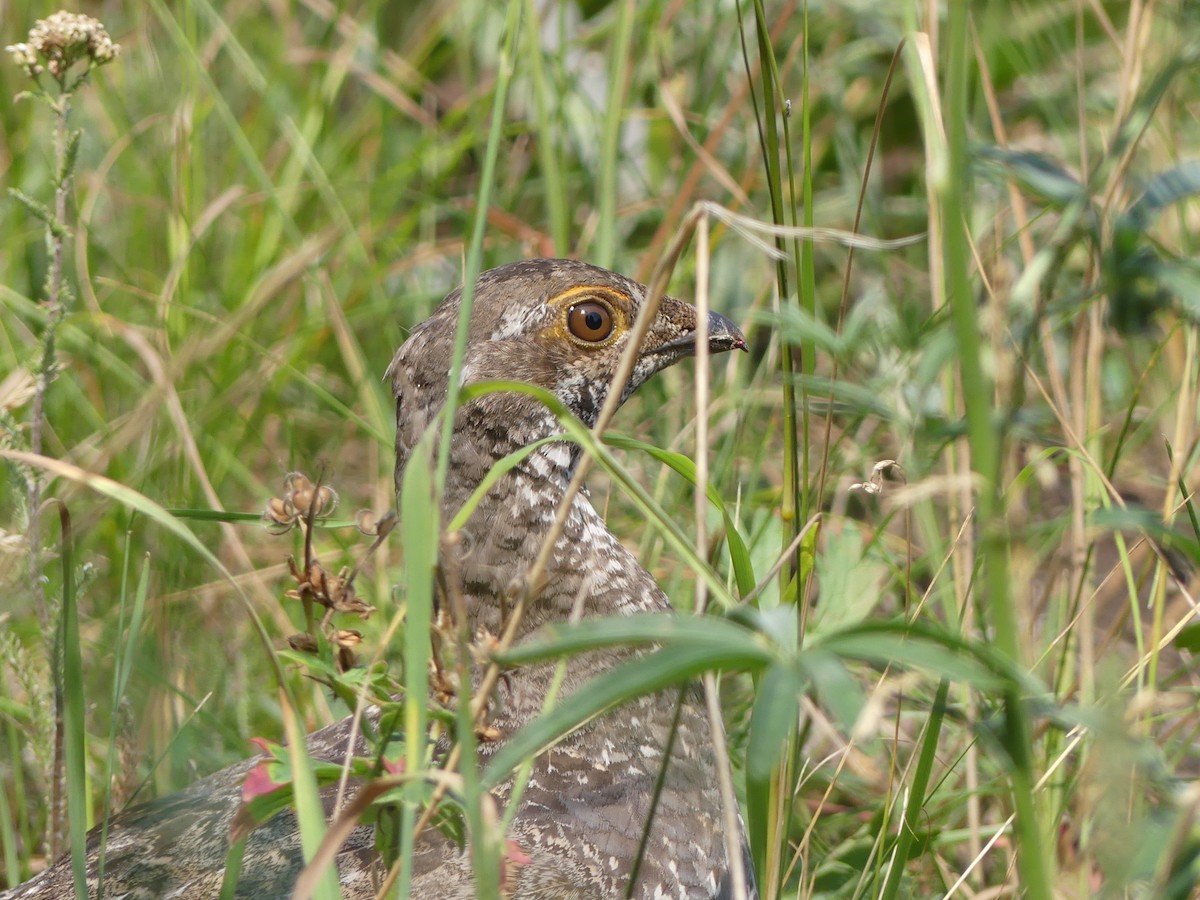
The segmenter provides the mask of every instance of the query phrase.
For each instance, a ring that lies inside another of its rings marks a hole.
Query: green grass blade
[[[287,685],[273,650],[272,642],[260,618],[238,583],[220,560],[192,531],[153,500],[121,483],[60,460],[0,447],[0,458],[40,468],[53,475],[75,482],[115,501],[151,520],[179,539],[202,558],[227,580],[241,600],[272,665],[278,682],[282,687]]]
[[[600,152],[600,169],[597,187],[596,207],[598,211],[597,242],[592,257],[597,265],[608,268],[615,264],[616,230],[616,206],[619,193],[618,163],[620,159],[622,123],[626,110],[625,101],[629,80],[630,53],[637,5],[633,0],[616,0],[616,18],[614,38],[607,53],[611,62]]]
[[[59,646],[62,662],[62,678],[60,707],[63,718],[63,741],[67,796],[67,809],[73,879],[77,897],[88,897],[86,836],[88,819],[86,756],[85,708],[87,701],[84,682],[78,611],[74,586],[73,538],[70,514],[61,502],[58,506],[61,529],[62,603]]]
[[[0,849],[3,853],[4,875],[8,884],[18,884],[21,880],[16,830],[15,824],[17,820],[9,803],[7,791],[0,790]]]
[[[559,157],[559,120],[552,107],[552,94],[543,63],[543,51],[539,30],[534,26],[525,29],[528,52],[529,74],[535,97],[539,160],[546,206],[555,253],[564,256],[568,254],[570,246],[570,220],[568,208],[568,191]],[[535,23],[539,20],[535,0],[525,0],[525,20]]]
[[[134,663],[143,623],[150,581],[150,558],[148,554],[144,559],[128,624],[124,629],[125,639],[124,644],[118,647],[117,663],[109,712],[111,721],[108,739],[108,755],[105,769],[106,775],[99,851],[97,855],[97,881],[103,890],[105,855],[110,808],[112,775],[116,771],[117,759],[117,729],[121,720],[120,705],[125,697]],[[127,579],[131,553],[127,530],[126,555],[124,561],[125,574],[121,596],[121,611],[118,626],[126,626],[124,621]]]
[[[504,129],[505,111],[519,43],[522,0],[510,0],[506,9],[503,48],[498,66],[488,136],[466,263],[455,340],[449,367],[449,385],[460,385],[476,278],[480,270],[487,216],[496,175],[500,138]],[[499,849],[485,832],[482,810],[483,799],[475,760],[475,738],[469,698],[459,697],[458,739],[463,755],[462,771],[468,822],[475,839],[470,843],[477,896],[487,900],[499,896]],[[441,498],[449,467],[450,450],[456,411],[460,402],[460,392],[451,390],[441,412],[441,437],[439,442],[435,482],[436,496]]]
[[[405,559],[405,707],[405,763],[408,771],[418,771],[425,766],[430,643],[434,597],[434,573],[437,556],[437,511],[433,482],[432,431],[428,431],[426,438],[418,443],[405,469],[400,497],[400,530]],[[413,828],[416,816],[416,805],[410,801],[403,808],[400,850],[402,863],[396,893],[407,897],[413,864]],[[405,792],[413,802],[420,796],[420,785],[410,785]]]
[[[908,791],[900,830],[888,859],[890,865],[888,876],[880,895],[883,900],[896,900],[905,870],[913,838],[923,827],[922,821],[930,779],[937,753],[947,706],[949,682],[944,680],[940,683],[934,699],[932,711],[925,725],[925,732],[912,781]]]
[[[745,542],[715,486],[710,483],[707,487],[706,496],[722,515],[733,570],[739,593],[743,598],[751,593],[757,584],[749,551]],[[697,464],[685,455],[665,450],[623,435],[608,432],[603,439],[607,445],[627,450],[636,450],[647,454],[665,464],[693,485],[697,483]]]
[[[327,828],[313,763],[307,752],[305,736],[293,704],[286,695],[281,694],[283,720],[288,739],[288,753],[291,765],[292,779],[291,783],[303,854],[306,863],[312,860],[320,847]],[[313,895],[316,900],[338,900],[342,897],[336,866],[331,865],[322,874]]]

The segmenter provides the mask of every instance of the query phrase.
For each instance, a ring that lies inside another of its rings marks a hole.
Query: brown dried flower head
[[[264,518],[270,531],[276,534],[282,534],[310,515],[315,519],[328,518],[337,506],[338,496],[334,489],[324,484],[317,486],[303,473],[293,472],[285,476],[283,497],[271,498],[264,513]]]
[[[364,509],[357,512],[355,518],[355,526],[362,534],[371,536],[386,537],[393,529],[398,521],[395,512],[389,510],[381,516],[371,510]]]
[[[293,557],[289,557],[288,564],[297,587],[285,592],[285,597],[298,600],[310,600],[332,612],[346,612],[358,615],[365,619],[374,612],[374,608],[358,597],[348,571],[344,568],[337,576],[329,574],[316,559],[312,559],[303,572]]]
[[[349,649],[356,647],[362,643],[363,637],[360,631],[348,629],[337,629],[331,634],[331,639],[337,646]]]
[[[14,63],[24,68],[29,76],[35,78],[45,70],[60,81],[73,65],[86,60],[89,69],[108,63],[119,54],[120,45],[114,44],[101,22],[89,16],[60,11],[43,20],[38,20],[30,31],[26,42],[6,46],[5,50],[12,56]]]

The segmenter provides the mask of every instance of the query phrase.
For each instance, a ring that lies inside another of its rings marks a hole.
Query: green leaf
[[[838,630],[863,621],[877,608],[883,594],[882,585],[887,575],[885,566],[877,560],[864,556],[862,534],[856,527],[837,530],[826,528],[824,545],[820,551],[821,593],[810,628],[814,634]]]
[[[1161,211],[1171,205],[1200,193],[1200,161],[1191,160],[1158,174],[1151,179],[1143,193],[1116,222],[1116,230],[1130,230],[1141,233],[1147,230]]]
[[[1200,624],[1193,624],[1183,627],[1176,636],[1173,642],[1174,646],[1179,649],[1188,651],[1194,654],[1200,651]]]
[[[1165,551],[1182,556],[1191,562],[1193,567],[1200,566],[1200,541],[1166,524],[1159,513],[1139,507],[1099,509],[1087,517],[1089,523],[1114,532],[1134,532],[1145,536]]]
[[[1108,160],[1118,160],[1124,155],[1126,148],[1139,139],[1148,126],[1158,105],[1177,75],[1196,65],[1198,55],[1196,49],[1190,47],[1184,54],[1174,57],[1153,79],[1149,81],[1135,99],[1128,116],[1119,126],[1105,155]]]
[[[610,617],[544,626],[519,646],[497,655],[497,659],[506,665],[526,665],[554,660],[562,657],[612,647],[631,647],[659,644],[666,650],[685,648],[709,652],[737,668],[756,668],[769,663],[778,656],[762,636],[728,619],[714,616],[696,616],[665,612]]]
[[[49,208],[43,203],[15,188],[9,188],[9,194],[33,216],[44,223],[53,230],[56,226],[57,220]]]
[[[184,519],[200,521],[212,521],[233,523],[242,522],[250,522],[255,523],[264,521],[262,512],[242,512],[201,508],[165,508],[166,512],[180,519]],[[319,522],[317,527],[329,527],[334,523],[326,522]],[[352,521],[347,525],[354,525]]]
[[[225,871],[219,896],[219,900],[234,900],[237,885],[240,877],[247,839],[243,837],[231,845],[226,858]]]
[[[1170,259],[1157,261],[1153,273],[1164,289],[1173,295],[1179,305],[1179,311],[1194,323],[1200,322],[1200,264],[1191,259]]]
[[[804,654],[801,661],[816,691],[820,705],[832,715],[846,735],[851,733],[867,701],[859,682],[851,675],[842,661],[832,654],[813,650]]]
[[[729,647],[723,652],[709,643],[672,646],[621,664],[586,683],[565,702],[526,725],[510,738],[491,759],[484,774],[483,787],[490,789],[503,782],[513,770],[528,758],[535,756],[580,726],[610,709],[634,699],[692,679],[705,672],[744,667],[749,660],[742,650]]]
[[[795,607],[786,605],[778,605],[767,608],[750,607],[742,607],[730,614],[735,620],[763,636],[770,641],[794,655],[798,647],[798,633]]]
[[[805,671],[794,663],[781,661],[771,666],[759,683],[751,716],[749,739],[746,755],[746,778],[762,784],[770,779],[798,722],[800,697],[808,680]]]
[[[68,133],[66,151],[63,156],[62,164],[57,173],[57,185],[60,189],[69,182],[76,166],[82,130],[73,130]]]
[[[977,159],[984,164],[979,167],[985,173],[994,168],[1001,167],[1012,177],[1023,190],[1049,203],[1056,208],[1063,208],[1084,198],[1086,193],[1083,184],[1053,159],[1037,153],[1026,151],[1016,151],[993,145],[986,145],[975,148]]]
[[[870,622],[814,639],[810,648],[879,665],[895,664],[910,669],[930,672],[946,679],[967,683],[981,690],[989,691],[1016,685],[1029,694],[1041,695],[1045,690],[1034,678],[994,649],[984,644],[969,643],[948,632],[915,623],[891,622]]]
[[[288,739],[287,749],[292,768],[291,790],[293,794],[303,856],[306,862],[311,861],[320,846],[326,830],[326,823],[315,770],[307,751],[305,737],[297,714],[288,700],[283,699],[283,719]],[[313,896],[318,900],[340,900],[341,893],[336,866],[331,866],[323,872]]]
[[[65,461],[41,455],[0,447],[0,457],[14,462],[39,468],[55,476],[64,478],[112,499],[149,519],[180,539],[218,572],[228,583],[239,600],[252,624],[279,685],[286,690],[286,682],[270,637],[241,585],[212,551],[185,525],[156,502],[128,486]]]
[[[125,638],[123,646],[118,646],[115,675],[109,713],[110,717],[109,745],[105,772],[117,771],[116,755],[118,751],[117,731],[121,719],[119,712],[121,701],[125,697],[139,642],[151,577],[150,556],[146,554],[135,593],[133,607],[128,625],[124,629]],[[106,844],[111,800],[111,792],[106,788],[104,795],[99,850],[96,854],[96,878],[99,885],[103,886]],[[124,625],[124,610],[127,594],[127,581],[130,558],[127,545],[125,560],[125,572],[122,579],[120,624]]]

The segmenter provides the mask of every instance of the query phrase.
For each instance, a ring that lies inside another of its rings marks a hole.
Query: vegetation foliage
[[[719,670],[730,759],[763,897],[1194,897],[1200,874],[1195,600],[1200,353],[1198,9],[1183,3],[904,4],[633,0],[150,2],[94,9],[122,51],[72,97],[72,111],[14,97],[33,88],[28,65],[0,65],[0,321],[0,886],[20,882],[122,805],[165,793],[250,754],[255,736],[268,754],[249,791],[252,818],[293,802],[304,820],[315,894],[332,897],[315,788],[343,776],[296,753],[296,736],[349,713],[368,695],[419,738],[356,766],[385,853],[403,861],[415,820],[433,797],[449,796],[433,827],[498,829],[484,791],[561,733],[620,699]],[[470,720],[426,704],[430,583],[419,573],[436,548],[428,526],[438,461],[413,471],[393,532],[392,413],[382,371],[411,326],[467,274],[525,256],[574,255],[648,281],[662,259],[674,262],[671,293],[697,297],[746,325],[752,352],[711,366],[670,370],[638,392],[603,443],[564,414],[563,431],[589,452],[593,501],[689,615],[564,626],[500,655],[509,664],[635,641],[655,649],[602,679],[584,702],[554,706],[480,772],[472,763]],[[427,773],[426,721],[466,737],[459,773]],[[1,43],[16,45],[55,5],[19,0],[6,4]],[[483,882],[494,893],[509,857],[498,842]]]

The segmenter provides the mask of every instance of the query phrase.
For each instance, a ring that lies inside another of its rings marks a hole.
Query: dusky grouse
[[[730,879],[711,736],[698,690],[684,691],[675,740],[668,740],[680,694],[672,689],[606,713],[537,758],[510,833],[524,864],[509,867],[505,888],[513,898],[709,898],[730,896]],[[547,389],[589,426],[598,415],[648,289],[618,274],[577,261],[542,259],[515,263],[482,273],[476,283],[463,374],[463,384],[493,379],[521,381]],[[206,777],[180,793],[117,813],[109,823],[104,868],[105,898],[217,897],[229,846],[229,826],[241,800],[241,785],[254,759]],[[574,444],[551,442],[541,446],[493,485],[462,530],[454,565],[472,632],[500,633],[504,593],[529,570],[563,498],[579,452]],[[588,617],[670,609],[665,593],[608,528],[583,493],[575,496],[543,583],[522,619],[518,641],[546,623],[564,620],[578,607]],[[525,394],[504,391],[476,398],[457,409],[443,509],[453,514],[472,493],[496,460],[562,428],[542,403]],[[398,350],[388,370],[397,402],[397,485],[416,443],[443,406],[462,289],[450,294]],[[285,811],[250,834],[236,896],[259,899],[288,897],[302,862],[295,817]],[[696,352],[697,310],[685,302],[665,296],[650,326],[622,399],[658,371]],[[411,895],[425,900],[474,897],[469,855],[431,829],[418,845]],[[547,664],[511,670],[502,682],[503,702],[489,724],[502,739],[539,714],[555,668]],[[373,897],[378,876],[369,827],[360,827],[337,858],[344,896]],[[73,897],[70,862],[66,857],[9,895],[23,899]],[[630,654],[600,651],[573,658],[567,666],[559,701]],[[341,760],[350,731],[347,719],[308,736],[310,752],[316,759]],[[708,316],[708,343],[712,353],[745,347],[743,336],[729,319],[714,313]],[[651,819],[652,793],[666,746],[672,747],[663,788]],[[89,888],[94,898],[99,829],[89,835]],[[629,874],[649,820],[648,841],[631,891]]]

